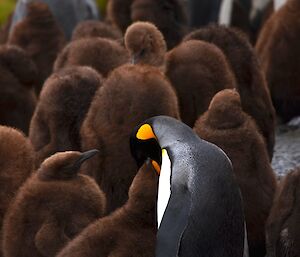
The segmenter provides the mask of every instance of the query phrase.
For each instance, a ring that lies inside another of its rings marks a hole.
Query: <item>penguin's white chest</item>
[[[159,228],[169,201],[171,193],[171,162],[166,149],[162,149],[162,162],[159,180],[158,192],[157,207],[157,214],[158,228]]]

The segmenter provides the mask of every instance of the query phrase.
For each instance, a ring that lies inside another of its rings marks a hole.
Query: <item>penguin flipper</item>
[[[180,194],[180,198],[172,196],[171,197],[169,202],[160,227],[157,236],[156,253],[155,257],[175,257],[179,256],[180,247],[182,238],[185,230],[188,225],[188,223],[191,207],[191,200],[190,195],[187,190],[187,192]]]

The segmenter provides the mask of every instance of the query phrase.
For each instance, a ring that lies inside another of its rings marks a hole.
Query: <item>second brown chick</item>
[[[158,176],[152,165],[149,163],[142,166],[135,177],[129,190],[129,198],[126,204],[108,216],[98,220],[84,230],[59,253],[56,257],[106,257],[110,256],[127,257],[131,256],[148,257],[153,257],[155,254],[156,228],[156,204]]]

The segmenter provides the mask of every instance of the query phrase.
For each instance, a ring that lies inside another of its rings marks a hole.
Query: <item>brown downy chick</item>
[[[63,32],[54,18],[47,4],[39,2],[28,3],[28,14],[25,19],[16,25],[9,38],[8,44],[17,45],[24,49],[34,61],[38,68],[39,72],[38,76],[39,84],[37,85],[36,92],[39,93],[45,80],[52,72],[53,65],[58,53],[63,47],[65,43],[65,37]]]
[[[299,42],[300,40],[300,4],[299,0],[289,0],[289,1],[270,17],[270,18],[265,24],[256,43],[256,50],[261,61],[263,71],[266,75],[273,101],[277,112],[284,122],[287,122],[291,119],[300,115],[300,74],[299,76],[300,56]]]
[[[267,257],[293,257],[300,256],[300,185],[300,168],[297,168],[289,173],[280,184],[276,193],[275,199],[268,219],[266,229],[267,251]]]
[[[100,21],[94,20],[90,20],[86,21],[83,21],[78,24],[75,28],[72,34],[72,41],[85,38],[90,38],[97,37],[106,38],[114,40],[118,40],[122,38],[122,33],[115,27],[106,23]]]
[[[0,143],[1,169],[0,173],[1,195],[0,211],[1,225],[5,213],[9,203],[11,201],[18,189],[22,184],[30,175],[34,168],[34,152],[31,144],[29,140],[25,137],[23,133],[15,129],[8,127],[4,126],[0,126]]]
[[[87,67],[71,67],[59,71],[51,75],[47,80],[41,92],[38,104],[30,124],[29,137],[33,145],[36,152],[36,167],[38,167],[44,159],[59,151],[75,150],[79,151],[81,147],[80,128],[82,123],[89,108],[95,93],[102,84],[102,77],[94,69]]]
[[[163,34],[169,50],[171,49],[180,43],[184,35],[186,34],[187,14],[185,9],[183,0],[133,0],[131,7],[131,18],[132,22],[141,21],[147,21],[153,23]]]
[[[192,40],[203,40],[214,44],[220,48],[225,55],[236,78],[236,87],[241,97],[242,105],[244,111],[254,118],[258,127],[265,139],[266,144],[270,159],[272,158],[275,139],[275,112],[265,78],[254,50],[250,44],[249,41],[243,33],[235,29],[222,26],[212,25],[205,28],[197,30],[188,35],[185,39],[185,41]]]
[[[125,45],[130,54],[131,62],[135,64],[146,64],[154,66],[161,67],[164,65],[165,56],[167,48],[164,38],[162,34],[156,27],[156,26],[148,22],[136,22],[131,25],[127,30],[125,36]]]
[[[131,12],[130,7],[133,1],[134,0],[109,0],[107,6],[107,18],[108,22],[110,22],[115,26],[119,28],[122,32],[124,34],[128,26],[132,23],[131,18]]]
[[[62,249],[65,245],[88,225],[103,215],[105,206],[105,199],[104,195],[92,178],[78,174],[82,163],[96,154],[98,150],[92,150],[84,153],[78,152],[66,152],[58,153],[45,160],[36,173],[31,176],[20,189],[15,199],[12,203],[5,217],[3,228],[3,248],[4,256],[9,257],[28,257],[55,256],[58,251]]]
[[[114,70],[96,94],[81,129],[82,149],[89,149],[94,148],[101,149],[101,154],[88,163],[84,167],[84,172],[94,178],[106,195],[107,199],[107,212],[110,213],[117,208],[123,205],[128,200],[128,190],[137,171],[137,165],[130,151],[129,141],[132,131],[138,124],[151,117],[159,115],[167,115],[175,118],[179,118],[178,104],[175,92],[166,77],[156,67],[137,65],[125,65]]]
[[[10,127],[0,126],[0,154],[1,158],[0,163],[1,168],[0,173],[0,222],[1,226],[0,233],[0,241],[1,245],[0,252],[0,256],[2,256],[2,224],[4,216],[8,208],[9,204],[12,200],[17,192],[19,188],[32,173],[34,169],[34,152],[31,144],[29,140],[25,137],[23,133]]]
[[[37,70],[35,65],[22,49],[18,47],[4,45],[0,47],[0,96],[1,94],[0,103],[0,124],[18,128],[28,135],[29,124],[35,108],[36,102],[36,96],[33,88],[36,83]]]
[[[158,177],[152,165],[145,163],[140,169],[135,177],[129,190],[129,199],[125,205],[108,216],[98,220],[89,226],[64,248],[57,256],[60,257],[106,257],[111,256],[126,257],[130,256],[151,257],[155,256],[156,226],[156,202]]]
[[[198,117],[206,111],[213,96],[219,91],[225,88],[231,88],[235,87],[235,80],[224,55],[220,49],[213,45],[205,42],[195,40],[183,43],[169,52],[166,57],[166,73],[177,93],[179,101],[180,112],[183,123],[184,122],[192,128]]]
[[[89,38],[85,39],[81,39],[70,42],[63,50],[59,55],[55,63],[54,67],[54,71],[58,71],[60,69],[65,67],[76,66],[88,66],[93,68],[105,77],[114,69],[128,62],[129,59],[128,54],[125,48],[115,41],[103,38]]]
[[[195,132],[203,139],[215,144],[223,150],[228,156],[232,162],[233,166],[233,170],[240,188],[244,202],[245,218],[247,227],[250,256],[265,256],[266,251],[265,246],[265,224],[271,208],[276,188],[276,180],[275,175],[270,165],[267,153],[263,139],[253,119],[242,110],[241,102],[239,94],[234,90],[227,89],[216,94],[212,100],[207,112],[200,117],[197,121],[194,128]]]

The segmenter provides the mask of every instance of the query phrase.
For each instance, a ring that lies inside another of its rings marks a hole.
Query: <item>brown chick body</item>
[[[128,190],[133,179],[137,171],[137,166],[130,152],[129,141],[130,135],[133,129],[140,123],[146,119],[158,115],[166,115],[177,118],[179,117],[177,99],[174,91],[168,81],[158,69],[149,66],[131,65],[125,65],[113,71],[102,87],[97,92],[81,129],[82,145],[82,149],[89,149],[94,148],[101,149],[100,153],[101,154],[85,165],[85,172],[95,178],[97,182],[105,193],[107,198],[107,209],[108,213],[123,205],[128,198]]]
[[[29,137],[33,145],[36,152],[36,163],[38,167],[43,160],[58,151],[76,150],[80,151],[80,128],[83,121],[92,101],[94,95],[97,90],[102,84],[102,77],[95,71],[88,67],[71,67],[59,71],[48,78],[41,92],[39,101],[30,125]]]
[[[293,257],[300,256],[300,185],[300,168],[297,168],[289,173],[280,184],[276,193],[274,202],[267,223],[266,229],[267,251],[267,257]]]
[[[273,171],[269,163],[268,155],[265,147],[263,139],[255,123],[251,117],[243,112],[239,95],[236,91],[230,90],[223,90],[215,95],[211,102],[208,111],[197,120],[194,131],[203,139],[213,143],[220,147],[228,156],[232,162],[233,166],[233,170],[240,188],[244,202],[245,218],[247,227],[250,256],[265,256],[265,226],[271,207],[276,188],[276,179]]]
[[[300,115],[300,78],[299,74],[300,68],[300,52],[299,48],[300,32],[300,22],[299,18],[300,14],[300,4],[298,0],[288,0],[285,5],[272,15],[268,21],[265,24],[261,32],[256,45],[256,50],[262,63],[262,68],[266,75],[275,108],[280,117],[286,122],[292,118]]]
[[[239,29],[243,31],[249,38],[252,42],[253,37],[253,33],[251,29],[251,22],[250,18],[251,14],[251,1],[245,1],[249,3],[250,4],[243,4],[243,1],[233,1],[232,8],[232,14],[230,24],[231,27],[234,27]]]
[[[153,257],[155,254],[156,228],[156,208],[157,186],[158,181],[156,173],[151,164],[144,164],[140,169],[135,177],[129,190],[129,199],[125,205],[108,216],[98,220],[85,229],[82,233],[67,245],[57,257],[106,257],[110,256],[127,257],[135,256],[144,257]]]
[[[156,26],[148,22],[135,22],[127,29],[124,38],[126,48],[130,54],[131,62],[135,64],[145,64],[159,67],[163,67],[164,65],[167,48],[164,38],[162,34],[156,27]]]
[[[15,26],[8,40],[8,44],[16,45],[24,49],[37,65],[39,72],[38,77],[39,83],[36,88],[36,92],[39,93],[43,84],[45,79],[51,74],[53,65],[58,53],[63,47],[65,43],[65,38],[63,33],[53,16],[47,5],[43,3],[30,3],[28,6],[28,14],[26,18]]]
[[[156,25],[158,29],[162,32],[167,44],[169,50],[173,48],[180,43],[187,30],[186,30],[185,26],[187,25],[187,15],[185,11],[184,4],[182,0],[133,0],[131,7],[131,18],[132,22],[139,21],[147,21],[152,23]]]
[[[193,39],[203,40],[214,44],[220,48],[225,55],[236,78],[236,87],[241,97],[242,105],[244,111],[253,117],[256,122],[258,127],[265,139],[270,159],[272,158],[275,139],[275,112],[265,78],[253,49],[252,48],[247,38],[240,32],[232,28],[228,28],[221,26],[212,25],[206,28],[200,29],[188,35],[184,40],[195,40]]]
[[[105,23],[100,21],[93,20],[89,20],[87,21],[83,21],[78,24],[75,28],[72,34],[72,41],[84,38],[95,37],[107,38],[110,39],[117,40],[122,38],[122,33],[116,28],[111,25]]]
[[[37,71],[35,65],[29,57],[25,53],[23,50],[15,46],[4,46],[0,46],[0,91],[1,95],[0,102],[0,124],[9,126],[21,129],[24,133],[28,134],[29,124],[35,108],[36,102],[36,96],[33,89],[36,82]]]
[[[92,179],[83,175],[78,175],[81,163],[96,153],[93,150],[85,153],[75,152],[68,152],[58,153],[45,160],[37,172],[30,177],[20,189],[15,199],[12,203],[5,217],[3,229],[3,248],[4,256],[9,257],[31,257],[54,256],[62,247],[79,233],[84,228],[92,222],[103,215],[105,206],[105,201],[103,193]]]
[[[131,24],[131,11],[130,7],[133,1],[134,0],[110,0],[108,1],[107,12],[107,20],[115,26],[117,27],[124,33],[129,25]]]
[[[30,142],[22,133],[15,129],[3,126],[0,126],[0,154],[1,158],[0,183],[1,187],[0,196],[0,222],[1,226],[0,233],[0,237],[1,249],[2,247],[2,224],[4,216],[8,208],[10,202],[11,202],[20,186],[24,183],[26,179],[30,176],[34,169],[34,152],[32,146]],[[2,256],[2,251],[0,251],[0,256]]]
[[[204,42],[194,40],[183,43],[169,52],[168,53],[166,59],[166,73],[177,93],[178,97],[181,117],[183,122],[192,127],[199,116],[206,111],[213,96],[219,91],[225,88],[235,88],[235,80],[224,55],[217,47],[211,44]]]
[[[54,67],[54,71],[58,70],[65,67],[76,66],[88,66],[93,68],[105,77],[114,69],[128,62],[129,59],[128,54],[125,48],[115,41],[104,38],[88,38],[86,39],[81,39],[73,41],[66,46],[59,55],[55,63]]]

